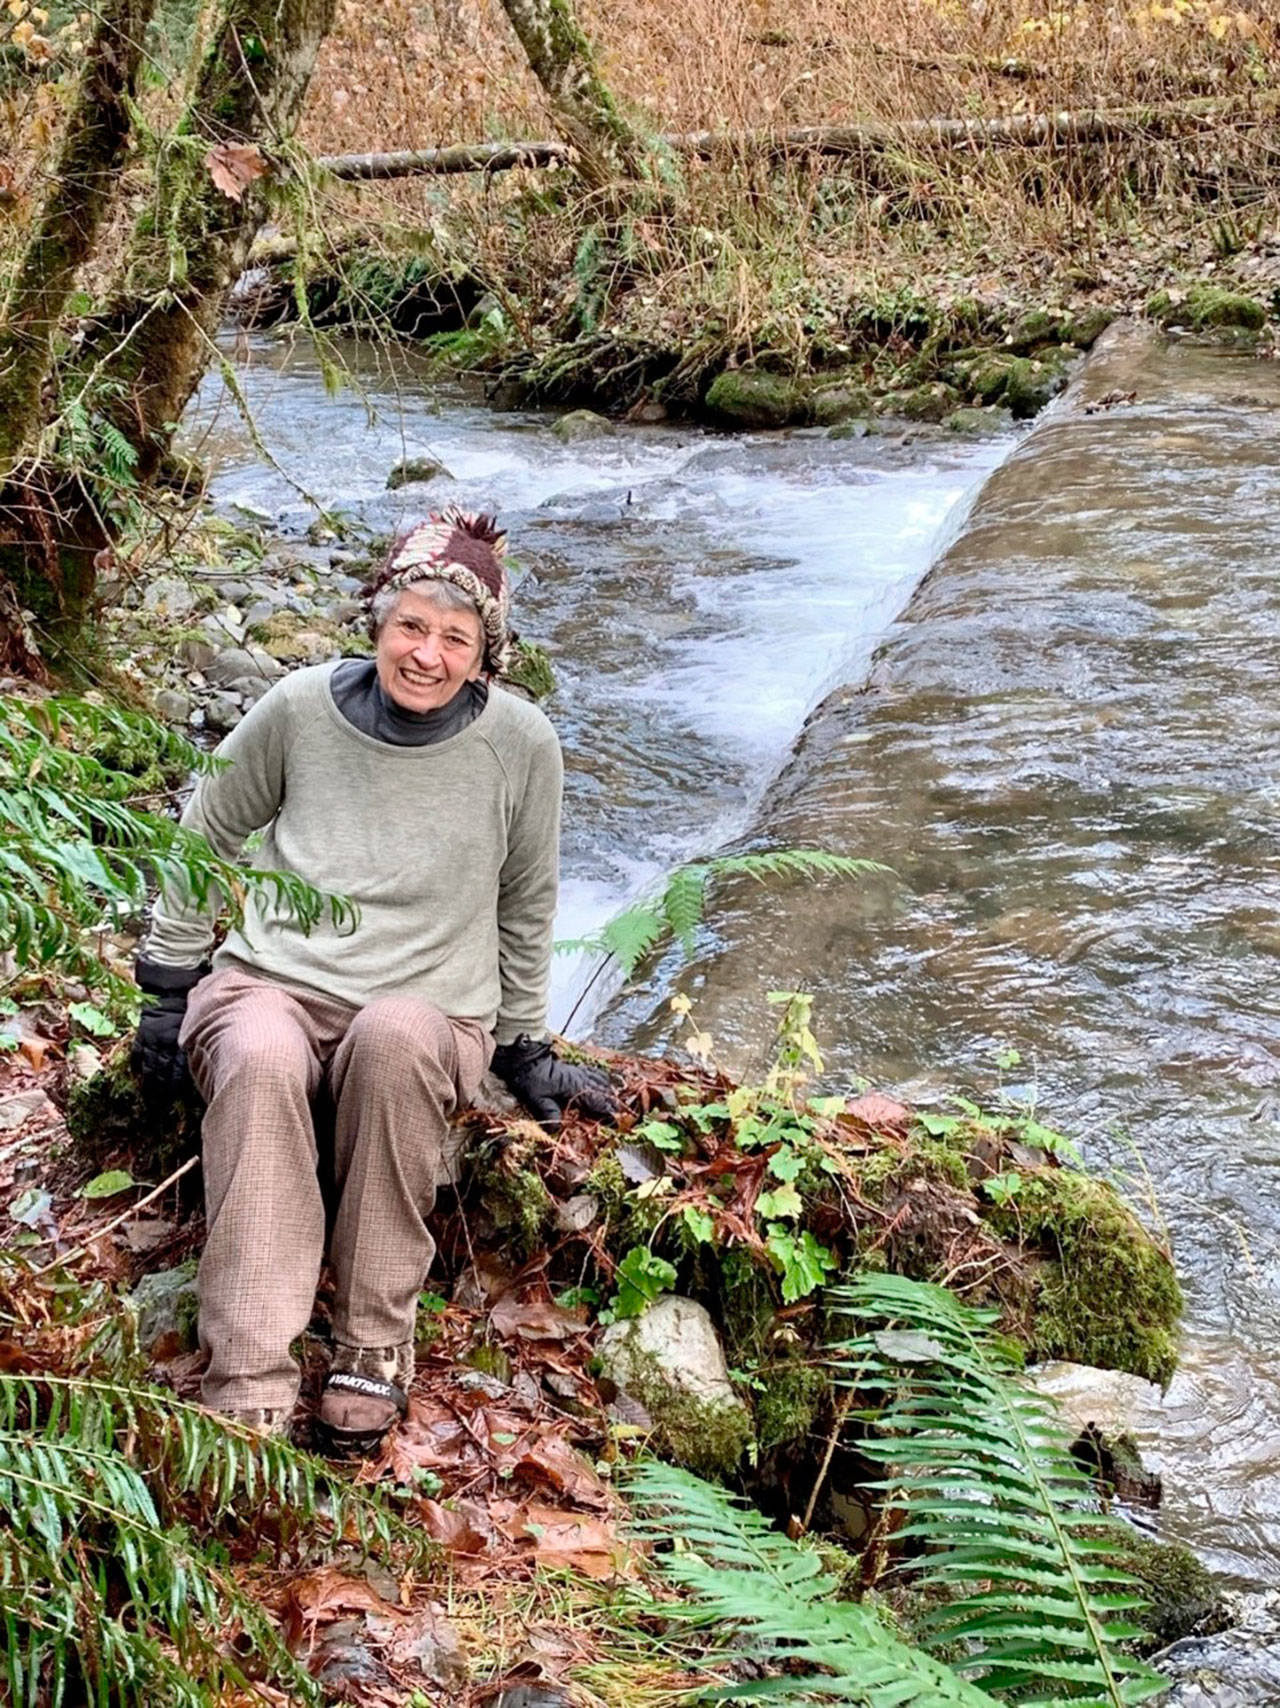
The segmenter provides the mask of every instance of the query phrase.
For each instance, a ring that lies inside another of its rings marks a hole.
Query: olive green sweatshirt
[[[540,709],[500,689],[459,733],[425,746],[392,746],[358,730],[339,711],[329,685],[335,663],[295,671],[266,693],[216,751],[227,767],[202,779],[182,816],[183,825],[204,835],[220,856],[234,860],[252,831],[264,832],[254,865],[296,874],[321,891],[348,897],[359,911],[356,926],[336,928],[327,914],[307,935],[269,894],[254,895],[212,962],[316,990],[357,1007],[386,994],[418,994],[455,1018],[477,1019],[504,1044],[522,1032],[544,1036],[558,869],[562,761],[556,733]],[[143,955],[162,966],[196,966],[208,955],[217,915],[171,884],[156,903]]]

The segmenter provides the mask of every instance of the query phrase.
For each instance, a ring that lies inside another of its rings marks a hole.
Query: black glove
[[[161,1108],[171,1104],[189,1083],[185,1052],[179,1047],[178,1037],[186,1013],[189,991],[210,971],[207,964],[194,968],[167,967],[139,958],[134,973],[141,990],[154,999],[143,1006],[130,1056],[131,1067],[140,1082],[146,1102]]]
[[[560,1127],[562,1110],[570,1105],[597,1119],[610,1120],[618,1111],[617,1100],[604,1071],[558,1060],[548,1040],[536,1041],[521,1033],[513,1043],[497,1046],[491,1065],[492,1070],[547,1130]]]

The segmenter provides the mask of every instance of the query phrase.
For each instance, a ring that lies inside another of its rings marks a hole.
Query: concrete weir
[[[768,1051],[767,988],[808,988],[833,1083],[857,1074],[920,1097],[963,1086],[1032,1100],[1045,1119],[1077,1135],[1091,1164],[1125,1174],[1135,1197],[1168,1224],[1192,1300],[1185,1365],[1163,1402],[1154,1395],[1137,1421],[1147,1450],[1165,1472],[1168,1524],[1216,1565],[1245,1579],[1273,1578],[1280,1555],[1280,1058],[1280,873],[1275,856],[1280,774],[1280,364],[1123,325],[1107,334],[1063,398],[987,482],[961,535],[935,565],[876,654],[868,680],[833,692],[814,713],[751,827],[751,845],[821,847],[882,860],[893,874],[870,882],[735,888],[713,914],[706,952],[682,978],[727,1067],[750,1071]],[[624,1014],[613,1016],[646,1044],[668,1034],[666,1014]]]

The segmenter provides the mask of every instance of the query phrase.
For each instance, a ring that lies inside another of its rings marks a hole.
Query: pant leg
[[[492,1038],[475,1022],[452,1021],[424,1000],[391,997],[375,1000],[357,1013],[334,1056],[330,1077],[336,1106],[335,1171],[339,1200],[329,1248],[337,1279],[334,1336],[340,1345],[387,1349],[412,1339],[418,1296],[436,1249],[423,1220],[433,1206],[437,1187],[449,1177],[445,1161],[451,1117],[474,1097],[493,1050]]]
[[[210,1358],[201,1389],[206,1403],[218,1410],[251,1407],[290,1408],[295,1401],[300,1376],[289,1346],[309,1322],[323,1253],[325,1220],[316,1167],[316,1146],[309,1103],[321,1080],[323,1063],[352,1010],[231,969],[205,978],[192,993],[182,1034],[195,1082],[208,1102],[202,1130],[207,1236],[198,1276],[200,1342]]]

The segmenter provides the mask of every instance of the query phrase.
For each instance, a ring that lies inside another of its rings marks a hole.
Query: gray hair
[[[438,578],[423,578],[403,585],[383,588],[372,599],[369,610],[369,628],[371,637],[375,640],[394,610],[403,592],[411,591],[424,597],[440,610],[466,612],[479,618],[480,614],[475,601],[464,591],[452,583]],[[480,628],[483,637],[483,621]]]

